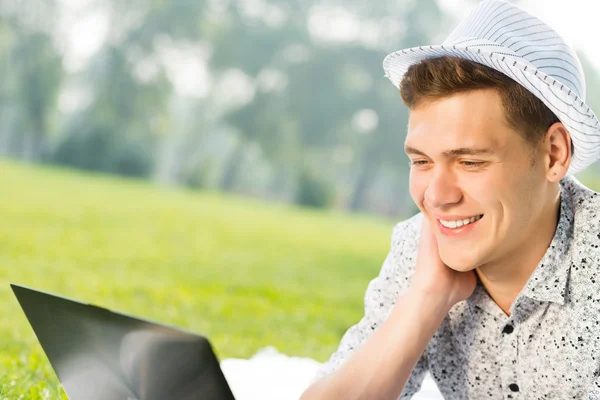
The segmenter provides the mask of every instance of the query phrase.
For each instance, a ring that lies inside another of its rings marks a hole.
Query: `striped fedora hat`
[[[383,65],[386,76],[398,89],[403,76],[410,66],[425,59],[446,56],[456,56],[485,65],[505,74],[519,83],[544,102],[567,128],[571,136],[575,149],[568,174],[577,173],[600,158],[600,124],[594,113],[585,102],[586,91],[584,75],[579,59],[574,50],[548,25],[514,5],[504,0],[484,0],[461,22],[441,45],[423,46],[397,51],[385,57]]]

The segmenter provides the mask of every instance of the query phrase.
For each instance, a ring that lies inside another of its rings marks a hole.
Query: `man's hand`
[[[424,214],[422,225],[421,236],[418,249],[415,274],[412,279],[410,290],[418,292],[430,296],[435,296],[444,299],[449,309],[455,304],[470,297],[475,288],[477,280],[476,275],[474,271],[462,272],[456,271],[448,267],[440,258],[437,241],[430,222]]]
[[[422,354],[431,338],[439,327],[453,305],[469,297],[476,286],[476,276],[474,272],[458,272],[445,265],[439,255],[437,241],[427,219],[424,217],[415,273],[408,291],[400,295],[388,318],[352,356],[337,371],[314,383],[302,396],[301,400],[342,400],[384,399],[395,400],[400,396],[419,358]]]

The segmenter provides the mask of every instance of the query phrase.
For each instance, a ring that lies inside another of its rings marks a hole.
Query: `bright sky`
[[[600,0],[524,0],[519,3],[520,7],[539,18],[556,30],[566,41],[584,54],[600,71],[600,44],[598,40],[600,32],[600,25],[598,21],[598,17],[600,10]],[[437,0],[445,11],[453,13],[460,18],[468,8],[465,0]]]

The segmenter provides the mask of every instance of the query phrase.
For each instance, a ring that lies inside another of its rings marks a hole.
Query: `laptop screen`
[[[102,308],[16,285],[11,286],[40,343],[70,400],[162,400],[166,399],[181,400],[201,399],[212,400],[235,400],[220,367],[219,362],[207,338],[185,331],[118,313]]]

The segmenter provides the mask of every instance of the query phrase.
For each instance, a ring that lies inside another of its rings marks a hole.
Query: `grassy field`
[[[145,183],[48,168],[25,166],[5,161],[0,161],[0,328],[0,399],[60,399],[61,395],[59,384],[9,287],[10,281],[206,334],[211,340],[220,358],[239,357],[247,358],[268,344],[289,355],[305,356],[324,361],[336,347],[342,334],[362,316],[362,300],[368,281],[376,275],[388,250],[392,223],[369,218],[311,211],[214,194],[160,189]]]

